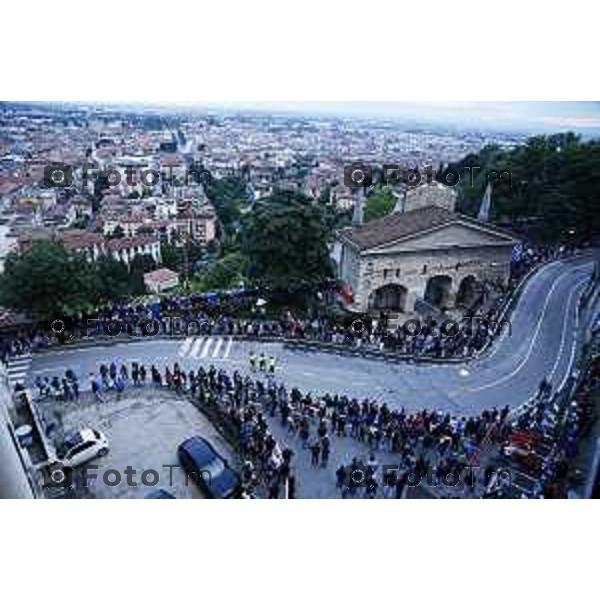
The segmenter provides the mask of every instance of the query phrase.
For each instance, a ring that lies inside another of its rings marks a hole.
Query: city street
[[[404,406],[408,410],[425,408],[472,414],[493,406],[517,406],[533,396],[545,375],[555,388],[562,386],[574,362],[578,319],[576,308],[579,297],[593,269],[593,259],[588,256],[548,264],[540,269],[524,287],[517,307],[510,316],[512,332],[506,331],[481,358],[462,364],[393,363],[382,360],[343,356],[336,354],[292,349],[281,343],[239,341],[231,338],[197,338],[126,342],[105,346],[66,349],[33,355],[29,369],[21,363],[22,375],[31,387],[36,376],[62,375],[67,367],[72,367],[87,390],[89,372],[97,373],[100,363],[138,361],[161,368],[178,360],[183,369],[196,369],[201,365],[248,372],[248,354],[252,351],[277,358],[276,377],[289,387],[296,386],[305,391],[344,393],[360,399],[369,398],[384,401],[394,407]]]

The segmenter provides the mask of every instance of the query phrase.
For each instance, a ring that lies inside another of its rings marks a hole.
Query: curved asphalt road
[[[218,368],[248,370],[247,357],[250,350],[276,356],[278,361],[277,379],[283,380],[288,387],[295,385],[306,391],[342,393],[358,398],[373,398],[393,406],[404,406],[409,410],[424,408],[448,410],[457,413],[474,413],[493,406],[519,405],[534,395],[542,378],[546,376],[556,389],[564,382],[574,363],[577,347],[579,321],[576,310],[578,299],[593,270],[595,256],[585,255],[574,259],[550,263],[539,270],[524,287],[517,306],[510,316],[512,332],[508,334],[508,327],[485,355],[468,363],[447,365],[396,363],[285,348],[282,343],[273,343],[215,340],[210,347],[202,346],[206,342],[177,339],[118,343],[107,347],[92,347],[50,352],[34,356],[26,382],[31,385],[36,375],[61,375],[68,366],[74,369],[86,388],[88,372],[96,372],[101,362],[136,360],[158,366],[178,362],[186,369],[213,364]]]

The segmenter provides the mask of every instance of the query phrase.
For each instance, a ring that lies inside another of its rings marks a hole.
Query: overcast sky
[[[383,117],[392,119],[444,123],[451,125],[539,131],[553,131],[571,129],[593,133],[600,133],[600,102],[428,102],[232,102],[210,103],[211,107],[219,108],[261,110],[267,112],[297,112],[345,116],[364,116]],[[184,103],[190,105],[201,105],[202,103]]]

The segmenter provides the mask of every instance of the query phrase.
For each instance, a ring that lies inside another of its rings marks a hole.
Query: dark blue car
[[[229,467],[228,463],[215,449],[210,442],[199,436],[193,436],[179,445],[178,452],[178,458],[181,465],[188,475],[188,479],[197,483],[207,497],[221,499],[238,497],[240,490],[241,482],[237,473]]]

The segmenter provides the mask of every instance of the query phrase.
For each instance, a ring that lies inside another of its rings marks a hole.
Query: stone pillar
[[[413,290],[409,290],[406,295],[404,306],[404,310],[406,313],[410,313],[414,312],[415,303],[417,299],[417,292]]]

